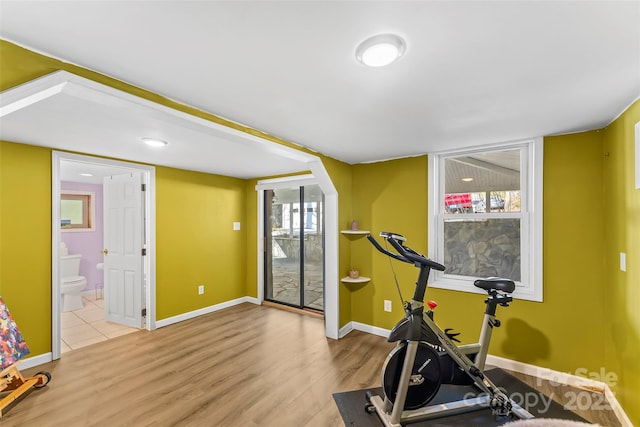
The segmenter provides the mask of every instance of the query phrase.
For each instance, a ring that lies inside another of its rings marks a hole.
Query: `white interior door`
[[[143,295],[144,289],[143,248],[144,242],[142,173],[129,173],[122,175],[116,175],[104,178],[104,282],[105,316],[106,320],[142,329],[144,320],[142,313],[144,299]]]

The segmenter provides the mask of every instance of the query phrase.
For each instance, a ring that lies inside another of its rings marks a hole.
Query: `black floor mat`
[[[486,370],[485,374],[500,388],[506,390],[506,394],[517,403],[536,417],[563,419],[585,422],[585,420],[552,400],[501,369]],[[383,425],[376,413],[370,414],[365,411],[366,397],[366,392],[370,391],[375,395],[382,395],[381,388],[376,388],[332,394],[346,426],[351,427],[378,427]],[[499,426],[512,420],[506,417],[495,417],[488,408],[477,411],[409,424],[411,427],[426,426]],[[473,386],[462,386],[442,385],[439,392],[429,405],[459,400],[465,397],[475,397],[479,394],[477,389]]]

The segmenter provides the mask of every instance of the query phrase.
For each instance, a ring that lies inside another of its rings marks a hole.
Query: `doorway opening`
[[[324,197],[319,185],[301,185],[274,189],[264,191],[265,268],[264,289],[265,300],[305,310],[324,312]]]
[[[53,152],[52,175],[52,359],[58,359],[63,352],[108,339],[142,328],[155,330],[155,167],[61,152]],[[80,203],[68,203],[66,194],[87,194]],[[85,227],[83,222],[88,216],[90,227]],[[72,282],[76,292],[70,291]]]

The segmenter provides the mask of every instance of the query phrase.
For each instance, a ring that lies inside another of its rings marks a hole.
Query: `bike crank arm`
[[[437,325],[428,315],[424,314],[422,319],[438,338],[440,345],[455,362],[459,366],[472,378],[475,384],[489,396],[489,405],[494,413],[498,415],[507,415],[512,412],[517,416],[522,419],[534,418],[534,416],[518,405],[506,395],[499,391],[498,387],[459,349]]]

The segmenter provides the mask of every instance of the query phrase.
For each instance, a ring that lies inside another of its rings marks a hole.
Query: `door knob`
[[[108,253],[108,249],[105,249],[101,251],[102,254],[107,255]]]

